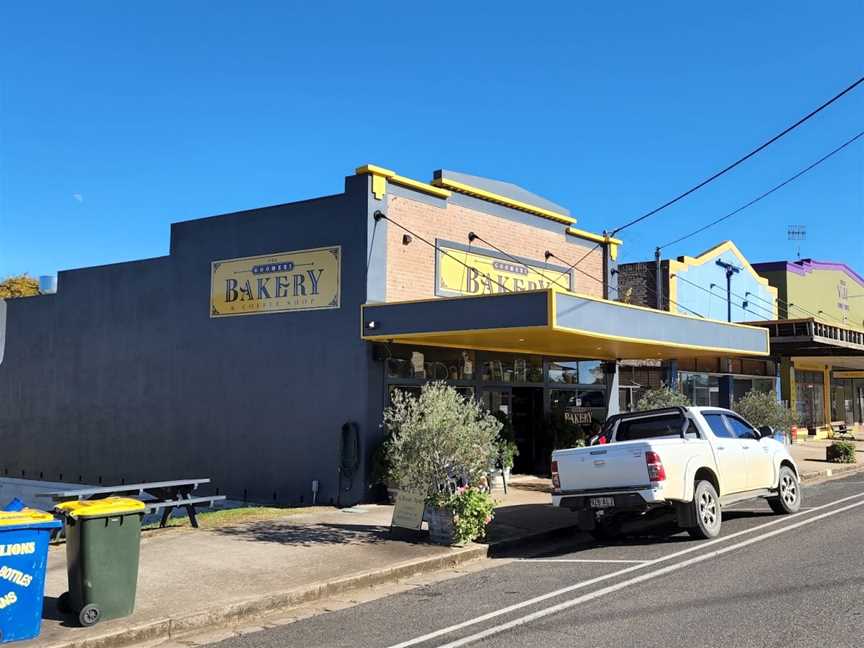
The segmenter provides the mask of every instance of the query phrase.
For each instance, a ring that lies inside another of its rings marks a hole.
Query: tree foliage
[[[7,299],[32,296],[40,294],[38,280],[25,274],[14,276],[10,276],[0,282],[0,299]]]
[[[778,431],[788,432],[796,422],[797,414],[778,401],[775,392],[761,392],[753,390],[747,393],[740,399],[733,403],[733,410],[739,414],[756,427],[769,426]]]
[[[636,411],[642,411],[666,408],[673,406],[690,406],[691,402],[686,395],[667,386],[659,388],[646,390],[637,402],[635,407]]]
[[[424,384],[419,397],[397,389],[394,394],[391,407],[384,412],[384,423],[392,435],[387,447],[391,476],[400,487],[420,493],[430,499],[446,489],[449,482],[455,480],[467,485],[478,485],[489,469],[495,465],[498,453],[498,435],[503,424],[473,399],[461,396],[456,390],[442,382]]]

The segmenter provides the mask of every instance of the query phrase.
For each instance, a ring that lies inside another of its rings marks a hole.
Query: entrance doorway
[[[551,458],[552,443],[545,426],[544,409],[544,391],[542,387],[502,387],[483,389],[481,399],[487,410],[496,414],[504,424],[504,437],[512,437],[518,449],[518,454],[514,459],[513,473],[543,475],[549,474]]]
[[[544,392],[542,388],[526,387],[513,387],[512,392],[512,423],[515,440],[519,453],[514,462],[513,472],[547,476],[550,472],[552,446],[551,439],[546,428],[544,413]]]

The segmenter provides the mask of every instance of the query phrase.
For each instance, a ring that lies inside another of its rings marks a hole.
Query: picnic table
[[[193,497],[193,493],[200,485],[210,483],[209,477],[201,479],[192,479],[84,488],[38,493],[37,497],[51,498],[55,502],[102,499],[111,496],[122,495],[136,497],[142,500],[149,512],[162,511],[160,527],[165,527],[173,511],[178,508],[184,508],[192,526],[198,528],[196,506],[212,506],[215,502],[227,499],[222,495]]]

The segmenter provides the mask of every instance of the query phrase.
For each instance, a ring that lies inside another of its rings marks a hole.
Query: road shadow
[[[322,523],[307,525],[294,525],[272,521],[262,521],[248,524],[214,529],[210,532],[243,540],[301,546],[317,546],[331,544],[349,545],[347,544],[373,544],[388,540],[389,528],[375,525],[350,525]]]

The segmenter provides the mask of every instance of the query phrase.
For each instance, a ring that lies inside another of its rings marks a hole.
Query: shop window
[[[832,379],[831,384],[832,406],[832,421],[843,421],[851,426],[855,421],[853,389],[852,380],[844,379]]]
[[[796,371],[795,375],[796,383],[797,407],[800,422],[810,428],[825,425],[824,414],[824,395],[823,391],[824,379],[822,372],[802,371]]]
[[[572,447],[587,441],[590,436],[599,433],[602,423],[605,419],[605,392],[599,391],[549,389],[550,434],[555,448],[563,448]],[[598,394],[601,400],[594,400]]]
[[[773,378],[736,378],[733,379],[733,400],[737,401],[744,397],[749,392],[754,391],[764,393],[769,393],[775,390],[775,382]]]
[[[509,418],[512,413],[512,393],[508,390],[495,390],[491,389],[481,391],[482,396],[481,401],[487,411],[495,413],[500,412]]]
[[[716,376],[711,376],[704,374],[683,372],[679,372],[679,390],[686,395],[692,404],[696,406],[719,406],[719,378]]]
[[[481,364],[480,372],[481,378],[484,382],[525,384],[542,383],[543,379],[542,360],[541,356],[516,356],[508,354],[496,354],[490,353],[484,355]]]
[[[558,361],[550,363],[548,373],[550,382],[555,383],[589,385],[605,385],[606,378],[604,362],[591,360],[589,361]]]
[[[442,380],[473,380],[476,365],[474,351],[427,347],[409,347],[401,345],[389,345],[390,356],[386,360],[388,378],[403,379]]]

